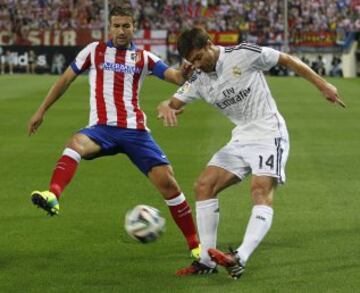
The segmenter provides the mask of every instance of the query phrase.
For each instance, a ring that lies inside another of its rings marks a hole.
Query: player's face
[[[129,16],[112,16],[110,22],[110,32],[112,36],[112,40],[115,47],[128,47],[129,45],[132,41],[134,33],[134,27],[133,18]]]
[[[186,59],[197,69],[199,69],[205,72],[211,72],[215,70],[216,63],[218,58],[218,53],[217,51],[211,43],[210,42],[207,46],[201,49],[193,49],[187,57]]]

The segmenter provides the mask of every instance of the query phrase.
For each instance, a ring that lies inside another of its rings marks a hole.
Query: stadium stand
[[[255,36],[259,39],[276,39],[284,29],[283,21],[284,1],[262,0],[206,0],[199,1],[187,0],[171,0],[155,1],[133,0],[129,3],[137,12],[137,20],[138,28],[147,29],[162,29],[177,30],[184,27],[190,27],[200,21],[205,24],[207,29],[217,31],[226,31],[239,30]],[[29,29],[103,28],[104,22],[103,0],[40,0],[36,1],[26,0],[15,1],[3,0],[0,3],[0,29],[8,29],[17,33]],[[289,25],[290,31],[335,31],[340,28],[349,31],[360,31],[360,1],[342,0],[316,0],[312,1],[296,0],[289,0]],[[108,1],[112,7],[121,1],[113,1]]]
[[[231,32],[237,35],[236,42],[244,41],[283,49],[284,41],[284,1],[280,0],[159,0],[152,1],[138,0],[122,1],[108,0],[110,7],[117,5],[130,5],[134,8],[137,26],[137,30],[167,30],[169,34],[178,32],[185,28],[200,26],[211,32]],[[7,32],[7,44],[0,41],[0,45],[12,44],[25,46],[34,45],[34,43],[29,44],[29,32],[36,30],[39,32],[75,30],[104,31],[104,0],[0,0],[0,32]],[[289,44],[295,46],[295,51],[299,48],[303,51],[316,47],[328,47],[331,52],[337,45],[345,47],[351,42],[350,32],[360,32],[360,0],[288,0]],[[173,56],[174,50],[169,49],[169,53]],[[337,47],[337,54],[341,50]],[[331,68],[326,68],[329,73]],[[339,56],[330,56],[335,58]]]

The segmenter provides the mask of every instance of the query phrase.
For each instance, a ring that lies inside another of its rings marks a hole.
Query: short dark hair
[[[134,14],[132,9],[131,6],[127,5],[122,5],[124,6],[116,6],[112,8],[109,14],[109,22],[111,22],[111,17],[114,16],[128,16],[133,18],[134,21]]]
[[[181,57],[186,58],[190,52],[194,49],[200,49],[204,48],[207,44],[210,38],[209,37],[205,30],[198,28],[192,28],[194,29],[186,30],[181,33],[177,40],[177,48],[179,53]]]

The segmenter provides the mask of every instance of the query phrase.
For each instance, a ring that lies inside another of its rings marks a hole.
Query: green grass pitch
[[[360,119],[360,79],[332,79],[347,105],[346,110],[326,102],[317,90],[300,78],[269,78],[270,86],[289,128],[291,146],[287,169],[287,185],[278,189],[274,202],[275,216],[271,231],[249,261],[244,276],[238,281],[230,280],[223,269],[218,275],[180,278],[173,276],[176,270],[190,263],[185,242],[178,232],[162,199],[142,174],[123,155],[82,162],[74,179],[62,196],[60,216],[51,218],[31,204],[29,195],[33,189],[46,189],[54,166],[70,136],[88,122],[88,82],[85,76],[79,77],[63,98],[50,110],[37,134],[29,139],[26,132],[27,122],[56,78],[52,76],[36,76],[16,75],[0,77],[0,292],[360,292]],[[141,92],[143,109],[147,112],[149,125],[155,138],[171,160],[178,180],[193,208],[194,202],[192,184],[213,153],[228,141],[232,124],[203,101],[188,106],[175,129],[165,128],[156,118],[155,108],[159,101],[169,96],[176,88],[154,78],[148,78]],[[220,194],[221,214],[218,240],[220,248],[226,249],[229,244],[236,248],[241,241],[251,209],[248,179],[240,185],[233,187]],[[123,230],[123,219],[126,211],[137,204],[148,204],[159,208],[167,221],[167,230],[157,243],[147,245],[139,244],[129,238]]]

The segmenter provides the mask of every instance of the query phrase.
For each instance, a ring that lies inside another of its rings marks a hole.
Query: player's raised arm
[[[172,68],[168,68],[164,73],[164,79],[169,82],[179,85],[183,85],[187,79],[188,80],[191,77],[194,71],[194,69],[193,65],[187,62],[183,62],[180,67],[176,69]]]
[[[63,95],[69,86],[76,77],[77,75],[70,66],[51,88],[48,93],[44,100],[38,109],[29,121],[28,126],[28,132],[29,136],[35,133],[42,122],[45,114],[48,109]]]
[[[292,70],[297,74],[302,77],[306,79],[316,86],[322,93],[327,100],[333,103],[335,103],[345,108],[345,104],[340,98],[336,87],[325,80],[299,59],[293,56],[289,55],[285,53],[280,53],[278,64],[286,67]]]
[[[174,97],[170,98],[172,99],[166,100],[164,101],[159,104],[157,108],[158,114],[158,119],[162,119],[164,123],[164,126],[168,127],[172,127],[177,126],[177,118],[176,116],[182,113],[185,105],[185,103]]]

